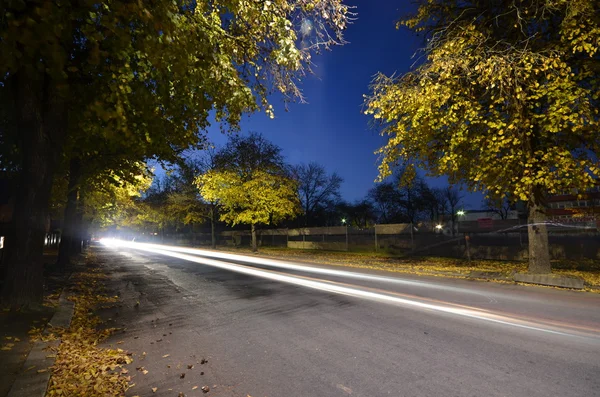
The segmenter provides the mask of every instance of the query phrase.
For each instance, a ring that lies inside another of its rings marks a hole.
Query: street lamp
[[[346,219],[344,218],[342,218],[341,221],[344,226],[346,223]]]
[[[438,230],[442,230],[443,229],[443,225],[439,224],[434,227]]]
[[[458,216],[463,216],[465,215],[465,211],[463,210],[459,210],[457,213]]]

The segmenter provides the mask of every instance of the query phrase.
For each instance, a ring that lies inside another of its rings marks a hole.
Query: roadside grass
[[[448,277],[471,278],[476,273],[492,276],[491,281],[503,281],[512,280],[512,274],[519,272],[527,272],[528,263],[523,261],[483,260],[472,260],[436,257],[407,257],[385,252],[374,252],[370,251],[349,252],[266,247],[260,247],[258,254],[275,258],[288,259],[332,265],[342,265],[350,267],[363,268],[413,274]],[[600,260],[583,259],[581,260],[557,260],[552,263],[553,273],[564,276],[583,278],[586,285],[586,290],[600,293]],[[251,249],[244,247],[218,247],[218,249],[231,252],[251,253]]]

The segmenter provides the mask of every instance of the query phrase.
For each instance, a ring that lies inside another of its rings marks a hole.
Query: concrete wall
[[[331,243],[325,242],[297,241],[289,241],[287,244],[288,248],[301,249],[314,249],[323,250],[342,251],[346,251],[346,243],[329,242]]]

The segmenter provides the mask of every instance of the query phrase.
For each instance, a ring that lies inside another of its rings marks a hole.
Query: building
[[[547,210],[548,219],[564,222],[592,222],[600,220],[600,187],[596,187],[582,194],[575,193],[571,194],[555,195],[548,197]]]

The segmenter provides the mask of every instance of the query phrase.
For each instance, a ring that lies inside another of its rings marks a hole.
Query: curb
[[[41,341],[37,341],[29,353],[21,371],[17,377],[10,390],[7,397],[45,397],[49,381],[52,373],[48,368],[54,364],[56,358],[48,358],[48,348],[59,346],[60,340],[47,342]],[[68,328],[74,313],[74,303],[67,300],[65,290],[63,290],[59,299],[59,307],[51,319],[46,326],[44,332],[46,335],[51,327],[59,327]],[[38,372],[38,370],[48,369],[43,372]]]
[[[514,276],[514,280],[518,282],[551,286],[574,289],[584,289],[585,287],[583,279],[552,274],[538,274],[516,273]]]

